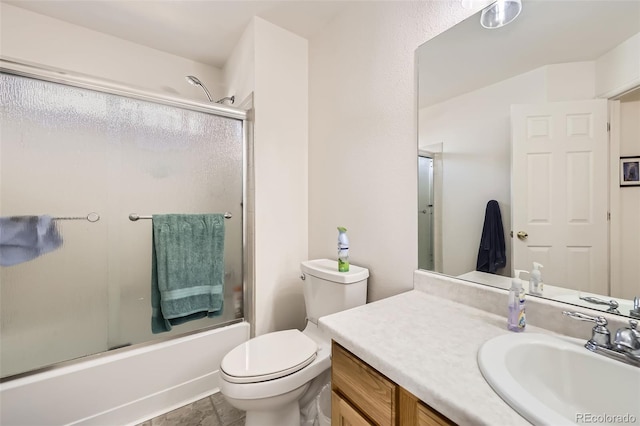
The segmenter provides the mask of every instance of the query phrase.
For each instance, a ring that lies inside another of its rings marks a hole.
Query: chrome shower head
[[[202,82],[196,77],[190,75],[185,77],[186,81],[191,84],[196,86],[200,86],[204,91],[208,98],[210,102],[214,102],[209,92]]]
[[[200,85],[202,84],[198,78],[194,76],[189,76],[191,75],[185,77],[185,78],[187,82],[193,85]]]

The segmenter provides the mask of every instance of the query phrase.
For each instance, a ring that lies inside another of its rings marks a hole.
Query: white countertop
[[[460,425],[528,425],[529,423],[505,403],[491,388],[484,379],[478,367],[476,359],[478,348],[490,338],[510,332],[506,328],[506,318],[415,290],[342,312],[319,318],[320,325],[333,339],[384,375],[413,394],[425,403]],[[528,325],[525,332],[551,333],[547,330]]]

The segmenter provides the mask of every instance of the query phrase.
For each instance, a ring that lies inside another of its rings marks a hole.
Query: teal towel
[[[223,306],[224,266],[224,241],[225,231],[223,214],[204,214],[200,215],[170,214],[168,215],[153,215],[152,280],[152,332],[157,333],[171,330],[172,325],[177,325],[194,319],[221,315]]]

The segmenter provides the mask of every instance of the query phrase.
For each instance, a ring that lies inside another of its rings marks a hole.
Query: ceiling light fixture
[[[502,27],[508,24],[517,18],[522,9],[522,5],[521,0],[497,0],[496,2],[482,10],[480,21],[483,27],[489,29],[494,29]]]

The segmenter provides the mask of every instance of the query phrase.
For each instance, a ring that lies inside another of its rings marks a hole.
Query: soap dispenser
[[[535,295],[541,296],[543,292],[543,283],[540,269],[543,268],[543,265],[537,262],[533,262],[533,268],[530,274],[529,287],[529,293]]]
[[[521,273],[527,271],[515,270],[515,276],[512,280],[511,287],[509,291],[508,304],[508,321],[507,328],[512,331],[519,332],[524,331],[526,325],[525,312],[525,294],[520,277]]]

